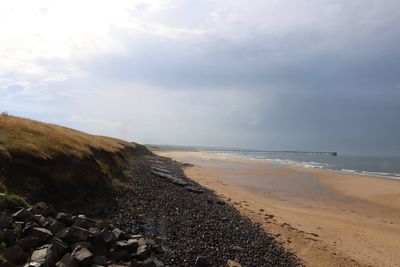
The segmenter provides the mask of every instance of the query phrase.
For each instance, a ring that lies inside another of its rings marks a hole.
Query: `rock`
[[[116,228],[112,230],[113,235],[114,233],[115,238],[117,241],[124,240],[128,239],[129,237],[124,233],[126,232],[124,232],[118,228]]]
[[[73,224],[73,226],[80,227],[80,228],[89,229],[90,225],[90,224],[88,220],[85,216],[81,215],[78,215]]]
[[[130,253],[125,249],[114,249],[114,248],[110,250],[110,252],[111,258],[115,261],[126,260],[130,258]]]
[[[34,214],[33,216],[32,214],[32,220],[36,222],[39,226],[44,227],[46,228],[49,224],[49,223],[45,218],[43,215],[38,214]]]
[[[38,227],[40,226],[35,222],[33,221],[29,221],[31,222],[26,222],[23,227],[21,233],[21,237],[25,237],[30,235],[33,228]]]
[[[194,266],[197,267],[210,267],[211,265],[207,259],[208,258],[206,258],[202,256],[198,256],[197,258]]]
[[[5,249],[4,254],[5,259],[9,262],[13,264],[21,264],[25,263],[28,256],[28,255],[22,248],[17,245],[15,245]]]
[[[138,248],[136,253],[135,256],[137,258],[140,260],[144,260],[150,256],[151,252],[148,246],[146,245],[140,245]]]
[[[61,231],[62,230],[66,228],[65,224],[62,223],[62,222],[55,220],[52,222],[51,222],[48,228],[54,235]]]
[[[48,249],[48,245],[47,245],[33,251],[33,252],[30,258],[31,260],[32,261],[40,263],[44,263],[45,262]]]
[[[108,263],[108,261],[106,257],[101,255],[101,256],[98,255],[94,257],[94,264],[99,265],[101,265],[106,266]]]
[[[37,227],[33,228],[30,235],[34,237],[35,237],[39,238],[39,243],[44,243],[49,241],[53,236],[53,234],[48,230],[44,228],[40,228]]]
[[[40,267],[44,264],[42,263],[41,263],[33,261],[30,261],[23,266],[25,267]]]
[[[12,217],[14,220],[19,221],[26,221],[30,219],[31,218],[31,214],[27,209],[23,208],[13,214]]]
[[[11,264],[6,262],[1,259],[0,260],[0,267],[13,267]]]
[[[113,244],[116,240],[116,236],[112,232],[105,229],[105,230],[102,231],[102,238],[104,242],[108,245],[109,245]]]
[[[88,237],[88,232],[86,229],[74,226],[70,227],[66,236],[65,239],[71,243],[86,241]]]
[[[233,260],[228,260],[226,266],[227,267],[241,267],[243,266],[239,263]]]
[[[72,255],[73,258],[78,262],[79,266],[89,266],[93,263],[94,257],[94,256],[87,248],[80,246],[79,246],[75,248],[71,255]]]
[[[20,239],[16,241],[16,245],[17,245],[23,249],[28,250],[28,249],[36,247],[40,245],[40,241],[38,237],[33,236],[29,236],[22,239]]]
[[[79,264],[77,260],[73,258],[71,254],[70,253],[66,253],[61,259],[61,260],[56,263],[56,267],[79,267]]]
[[[81,242],[79,242],[71,244],[71,249],[72,251],[79,246],[84,247],[90,250],[91,250],[92,246],[93,245],[89,242],[85,241]]]
[[[160,261],[151,259],[147,259],[149,260],[145,260],[142,264],[143,267],[164,267],[164,263]]]
[[[92,227],[88,229],[88,233],[90,237],[99,237],[101,234],[101,230],[97,227]]]
[[[67,226],[72,226],[72,225],[74,222],[73,218],[72,220],[72,215],[65,213],[60,212],[56,215],[56,219],[61,222],[63,223]]]
[[[39,214],[46,217],[52,217],[56,215],[56,211],[53,205],[48,205],[44,202],[39,202],[33,207],[32,212],[34,214]]]
[[[0,229],[9,228],[12,226],[13,222],[13,221],[10,217],[5,214],[2,214],[0,217]]]
[[[139,248],[139,243],[137,239],[130,239],[126,241],[119,241],[115,242],[114,247],[118,249],[124,249],[130,251],[137,251],[138,246]]]
[[[55,266],[56,262],[60,260],[62,256],[66,253],[69,247],[68,244],[57,238],[53,238],[47,250],[46,255],[46,266]]]

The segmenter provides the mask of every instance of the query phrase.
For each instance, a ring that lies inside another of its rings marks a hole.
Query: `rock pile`
[[[161,267],[165,264],[155,258],[164,252],[157,242],[139,235],[128,234],[105,221],[92,220],[83,215],[73,216],[69,214],[56,211],[53,206],[42,202],[29,209],[23,208],[14,213],[3,212],[0,216],[0,241],[7,245],[3,254],[8,263],[0,262],[0,266],[53,266],[62,267],[95,266],[132,266]]]

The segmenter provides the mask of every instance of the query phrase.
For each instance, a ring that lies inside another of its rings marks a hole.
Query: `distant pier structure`
[[[336,152],[324,151],[320,152],[314,151],[278,151],[256,150],[234,149],[202,149],[203,151],[216,153],[227,154],[233,154],[254,155],[263,155],[267,154],[274,155],[299,155],[318,156],[332,156],[336,157],[338,153]]]

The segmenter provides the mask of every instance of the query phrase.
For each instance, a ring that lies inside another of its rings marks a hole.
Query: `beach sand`
[[[238,209],[241,213],[260,225],[268,232],[276,236],[286,248],[292,251],[309,266],[400,266],[400,180],[390,179],[316,169],[278,165],[261,161],[223,158],[217,155],[201,152],[173,151],[162,151],[157,154],[195,165],[185,170],[187,176],[204,186],[213,190],[224,199]]]

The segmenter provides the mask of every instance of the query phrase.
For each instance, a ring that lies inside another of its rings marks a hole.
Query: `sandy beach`
[[[223,158],[217,155],[200,152],[176,151],[162,151],[157,154],[193,164],[193,167],[185,168],[186,175],[200,184],[211,189],[234,206],[243,214],[277,237],[287,249],[291,250],[309,266],[400,266],[400,191],[400,184],[399,180],[307,168],[278,165],[261,161]]]

